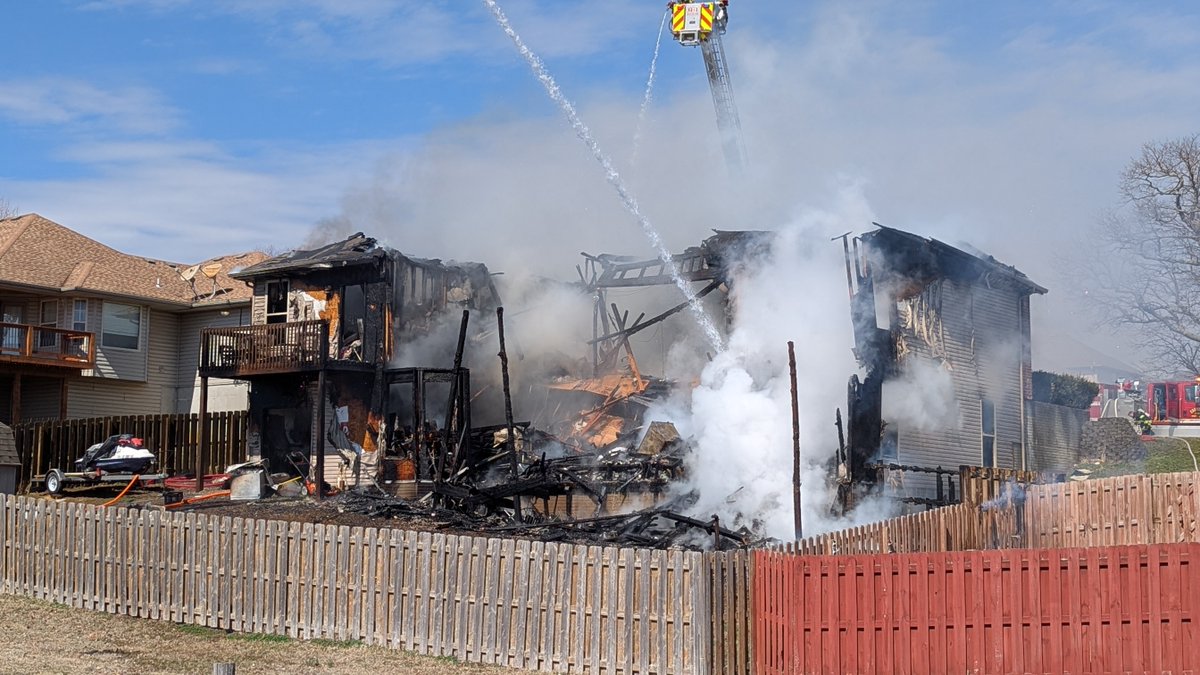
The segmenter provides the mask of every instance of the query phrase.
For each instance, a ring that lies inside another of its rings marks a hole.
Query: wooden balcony
[[[0,323],[0,364],[12,364],[59,367],[85,370],[95,367],[95,336],[91,332],[70,330],[11,323]]]
[[[326,321],[305,321],[299,322],[204,329],[201,336],[202,351],[199,370],[200,376],[234,378],[259,375],[317,371],[328,364],[328,325]]]

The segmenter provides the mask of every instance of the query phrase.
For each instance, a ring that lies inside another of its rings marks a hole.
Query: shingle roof
[[[360,232],[352,235],[344,240],[335,242],[310,250],[296,249],[257,264],[235,275],[236,278],[248,279],[297,270],[327,269],[370,264],[375,264],[387,256],[386,250],[377,246],[376,240]]]
[[[871,223],[879,229],[863,234],[862,239],[887,257],[887,268],[883,272],[904,277],[918,277],[931,269],[952,278],[981,278],[987,275],[996,275],[1009,281],[1029,294],[1046,294],[1047,289],[1037,284],[1014,267],[1005,264],[986,254],[973,254],[935,239],[923,237],[876,223]]]
[[[229,274],[267,259],[266,253],[254,252],[215,258],[197,265],[198,270],[212,264],[216,274],[211,281],[203,272],[196,271],[192,281],[185,280],[183,273],[189,266],[130,255],[120,252],[36,214],[0,220],[0,283],[18,284],[58,292],[82,292],[117,295],[180,305],[198,305],[248,300],[253,293],[245,284],[232,278]]]

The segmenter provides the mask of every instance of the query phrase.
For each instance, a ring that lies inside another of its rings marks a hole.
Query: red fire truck
[[[1153,423],[1200,423],[1200,410],[1197,406],[1197,400],[1200,387],[1196,380],[1182,381],[1150,382],[1145,386],[1146,402],[1146,411]]]

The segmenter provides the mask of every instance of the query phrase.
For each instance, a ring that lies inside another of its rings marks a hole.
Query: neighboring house
[[[918,467],[955,469],[960,465],[1024,469],[1033,468],[1027,419],[1032,392],[1030,296],[1047,292],[1019,271],[988,256],[972,254],[946,244],[880,225],[847,245],[847,273],[850,277],[856,358],[866,371],[863,379],[851,377],[847,415],[847,448],[840,461],[848,485],[871,485],[879,475],[869,467],[880,462]],[[917,499],[932,497],[933,481],[929,473],[907,472],[899,492]]]
[[[251,292],[245,283],[231,278],[230,273],[267,258],[262,252],[223,257],[190,266],[124,254],[38,215],[29,214],[0,221],[0,419],[14,425],[22,420],[187,412],[198,410],[197,390],[200,330],[212,326],[235,326],[249,322]],[[245,384],[227,381],[213,384],[210,410],[246,409]]]
[[[448,264],[409,257],[359,233],[344,240],[311,250],[293,251],[239,271],[232,276],[253,284],[252,325],[235,328],[210,328],[203,331],[201,378],[233,378],[250,383],[248,455],[266,458],[273,467],[287,468],[290,456],[310,457],[330,483],[348,477],[344,473],[336,478],[322,470],[328,454],[332,463],[348,456],[360,458],[358,477],[373,475],[379,464],[381,448],[394,449],[415,463],[419,479],[430,479],[432,445],[449,439],[460,448],[467,442],[462,431],[470,428],[469,382],[466,370],[393,367],[392,361],[403,344],[428,332],[447,309],[495,310],[498,299],[487,268],[478,264]],[[451,381],[456,382],[457,395],[448,406]],[[426,417],[425,396],[437,399]],[[455,433],[447,433],[446,419]]]

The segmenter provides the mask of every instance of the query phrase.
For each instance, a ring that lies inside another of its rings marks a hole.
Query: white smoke
[[[932,431],[961,428],[962,422],[953,379],[946,366],[925,359],[909,359],[901,377],[888,380],[883,388],[882,415],[884,420],[903,422],[904,428],[909,430]]]
[[[845,404],[846,379],[857,370],[850,350],[853,345],[841,244],[831,239],[874,218],[857,184],[842,188],[830,209],[805,211],[778,233],[769,256],[746,266],[734,283],[735,318],[726,349],[716,355],[701,372],[699,386],[679,399],[652,411],[647,419],[670,419],[694,445],[688,460],[689,482],[680,488],[700,495],[692,511],[699,516],[719,515],[724,525],[749,527],[770,537],[793,539],[791,402],[787,341],[795,341],[801,431],[802,499],[806,536],[844,526],[828,517],[832,496],[826,467],[837,446],[834,409]]]

